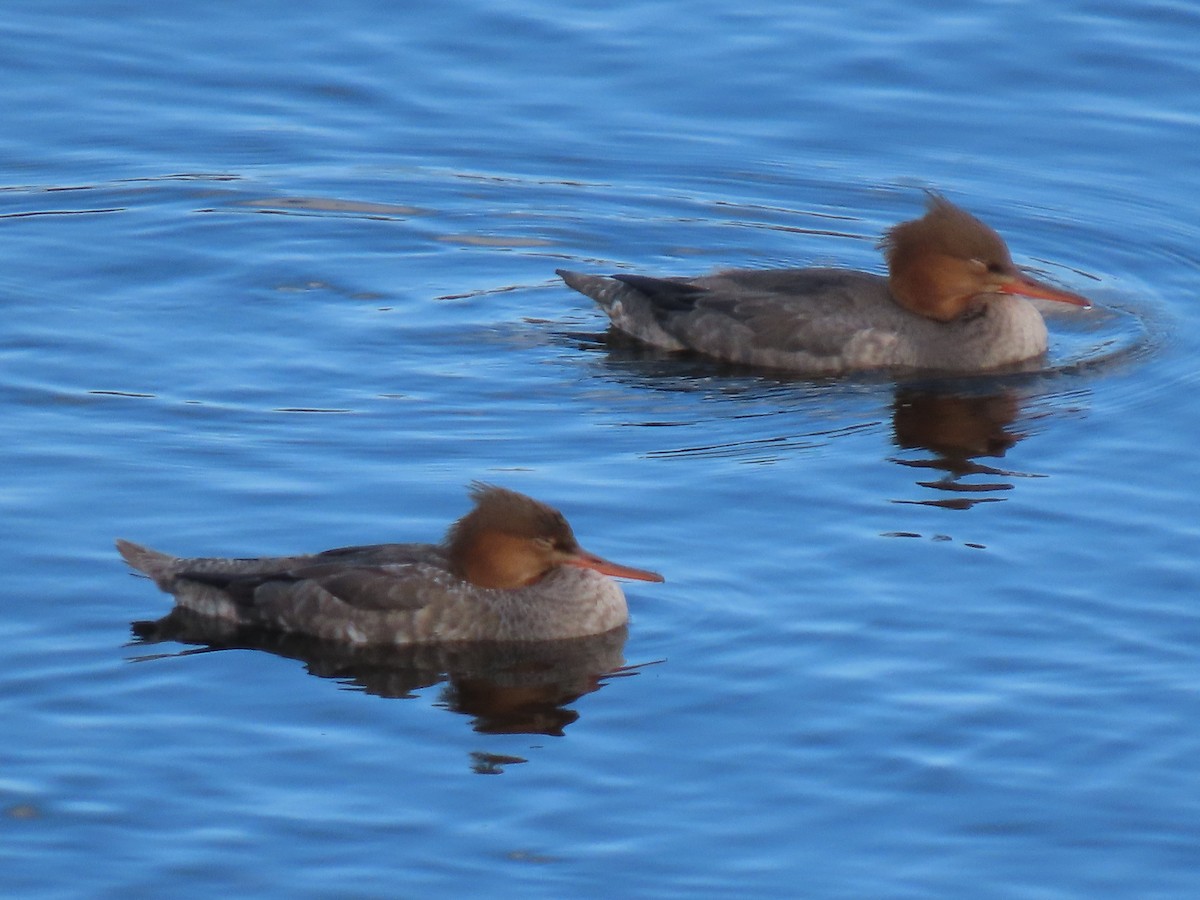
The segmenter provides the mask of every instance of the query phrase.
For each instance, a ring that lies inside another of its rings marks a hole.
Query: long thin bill
[[[574,566],[591,569],[607,576],[659,583],[666,581],[663,576],[654,572],[626,566],[609,561],[586,551],[581,550],[566,562]]]
[[[1063,302],[1087,308],[1091,307],[1090,301],[1080,295],[1048,285],[1023,275],[1014,276],[1012,280],[1001,285],[998,290],[1003,293],[1017,294],[1040,299]]]

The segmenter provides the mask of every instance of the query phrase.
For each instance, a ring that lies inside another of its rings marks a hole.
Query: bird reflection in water
[[[706,405],[703,418],[693,408],[669,422],[673,434],[703,421],[706,430],[716,423],[716,439],[646,451],[646,457],[661,459],[690,456],[733,458],[748,462],[773,463],[794,454],[831,444],[836,440],[876,429],[881,423],[874,408],[864,416],[848,414],[841,420],[829,412],[844,401],[848,409],[858,409],[855,384],[788,379],[775,373],[764,374],[631,345],[618,336],[607,345],[606,363],[619,381],[667,395],[700,395]],[[990,379],[987,386],[972,385],[961,379],[901,384],[891,387],[891,423],[893,444],[905,451],[931,450],[932,457],[887,456],[887,462],[931,473],[915,482],[920,487],[940,492],[941,496],[927,499],[897,499],[892,502],[966,510],[981,502],[996,502],[1015,487],[1014,479],[1043,477],[982,463],[979,458],[1001,458],[1027,435],[1015,428],[1024,404],[1022,389]]]
[[[944,473],[938,479],[916,481],[919,486],[945,492],[950,495],[931,499],[894,501],[954,509],[967,509],[980,502],[995,502],[1004,499],[993,494],[1013,490],[1014,484],[1006,479],[1038,476],[1014,472],[978,462],[979,457],[1001,458],[1026,435],[1011,430],[1021,410],[1020,401],[1014,392],[1006,390],[993,393],[975,394],[902,387],[897,389],[893,404],[893,429],[895,443],[905,450],[932,450],[933,457],[918,459],[893,458],[893,462],[904,466]],[[978,475],[985,480],[967,480]]]
[[[387,698],[413,698],[420,690],[444,683],[438,706],[471,717],[474,731],[486,734],[539,734],[559,736],[580,716],[571,704],[614,679],[633,675],[649,663],[627,666],[622,655],[628,631],[624,626],[599,635],[564,640],[519,642],[469,642],[399,646],[357,646],[236,625],[177,608],[160,620],[132,622],[133,647],[144,648],[167,641],[195,645],[194,649],[165,653],[145,653],[132,659],[136,662],[230,649],[255,649],[303,662],[309,674],[338,681],[349,688]],[[493,771],[500,763],[492,760],[482,767]]]

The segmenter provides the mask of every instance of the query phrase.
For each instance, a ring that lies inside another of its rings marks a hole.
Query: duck
[[[473,508],[449,527],[441,543],[380,544],[344,547],[306,555],[254,558],[180,558],[119,538],[115,545],[127,564],[152,579],[161,590],[174,596],[176,607],[236,625],[292,633],[357,645],[403,645],[452,642],[557,640],[600,634],[625,626],[629,617],[625,594],[612,577],[663,583],[659,573],[615,563],[582,549],[561,511],[518,492],[479,481],[468,486]]]
[[[957,373],[985,372],[1039,359],[1048,351],[1048,332],[1040,311],[1026,297],[1089,308],[1090,301],[1076,293],[1039,281],[1018,269],[1003,238],[988,225],[936,192],[930,192],[923,216],[890,227],[879,242],[887,263],[887,276],[844,268],[726,269],[701,277],[655,277],[637,274],[591,275],[559,268],[556,272],[568,286],[596,301],[618,331],[665,351],[688,351],[730,363],[818,376],[877,370],[928,370]]]

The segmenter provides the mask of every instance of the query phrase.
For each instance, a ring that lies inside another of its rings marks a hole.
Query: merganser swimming
[[[1037,358],[1047,350],[1047,329],[1039,311],[1020,295],[1090,307],[1086,298],[1035,280],[1017,269],[1002,238],[990,227],[941,196],[930,193],[925,215],[890,228],[880,242],[888,267],[888,277],[848,269],[820,268],[773,270],[731,269],[700,277],[657,278],[638,275],[599,276],[557,270],[567,285],[597,301],[618,329],[642,341],[669,351],[694,351],[729,362],[820,375],[886,368],[925,369],[964,372],[983,371]]]
[[[561,512],[518,492],[476,482],[469,490],[476,506],[450,527],[442,544],[383,544],[340,548],[315,554],[272,558],[177,558],[121,539],[115,542],[126,563],[150,576],[162,590],[175,596],[177,606],[226,621],[358,644],[393,644],[493,640],[550,640],[605,633],[628,622],[627,604],[621,588],[606,576],[663,582],[660,574],[613,563],[582,549]]]

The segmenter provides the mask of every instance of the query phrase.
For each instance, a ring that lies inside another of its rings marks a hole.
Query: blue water
[[[509,2],[148,4],[9,2],[0,30],[0,373],[3,612],[0,622],[0,883],[6,896],[553,897],[1183,897],[1200,892],[1200,530],[1194,458],[1200,294],[1200,9],[1187,3],[803,4]],[[495,660],[315,658],[300,648],[134,641],[130,624],[165,614],[169,599],[127,574],[110,543],[119,535],[183,554],[272,554],[383,540],[432,540],[468,506],[463,487],[477,477],[525,491],[563,509],[589,550],[665,573],[666,585],[629,584],[633,620],[625,642],[537,659],[514,684]],[[880,230],[919,212],[924,188],[941,190],[1001,231],[1019,263],[1095,300],[1094,311],[1051,314],[1052,349],[1044,373],[1003,378],[806,381],[663,357],[606,339],[603,315],[553,277],[555,267],[684,274],[725,266],[844,264],[877,270]]]

